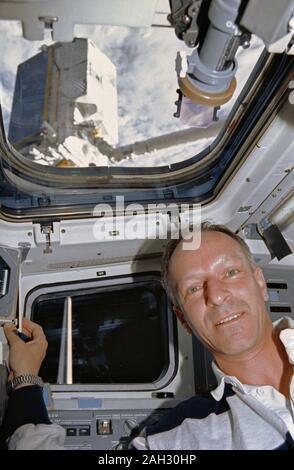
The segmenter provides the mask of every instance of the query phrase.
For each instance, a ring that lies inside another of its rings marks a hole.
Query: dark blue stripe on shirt
[[[146,435],[152,435],[170,430],[180,425],[186,418],[197,419],[201,419],[205,418],[211,414],[214,413],[218,415],[223,413],[229,410],[229,407],[226,398],[235,394],[230,385],[226,384],[223,397],[220,401],[217,401],[210,395],[206,397],[197,395],[181,403],[176,407],[161,418],[159,422],[146,427]]]
[[[1,442],[5,441],[8,437],[12,435],[17,428],[28,423],[37,424],[51,424],[43,398],[42,388],[37,385],[23,387],[11,393],[9,399],[4,421],[1,430]]]

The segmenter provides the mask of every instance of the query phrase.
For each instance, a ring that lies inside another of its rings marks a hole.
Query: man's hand
[[[10,347],[9,354],[9,360],[11,371],[14,376],[9,378],[14,378],[23,374],[29,374],[38,375],[41,364],[45,356],[48,344],[42,328],[35,323],[27,319],[23,319],[23,332],[32,339],[28,342],[25,342],[17,336],[15,325],[11,324],[4,324],[4,331]]]

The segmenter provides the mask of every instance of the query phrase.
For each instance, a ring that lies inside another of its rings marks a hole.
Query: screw
[[[189,24],[191,20],[189,16],[188,15],[184,15],[182,18],[182,22],[185,24]]]

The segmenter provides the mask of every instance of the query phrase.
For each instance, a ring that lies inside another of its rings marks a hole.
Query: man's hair
[[[161,270],[162,278],[162,284],[167,294],[174,304],[177,304],[177,302],[170,283],[169,274],[169,266],[170,260],[174,252],[179,244],[184,240],[180,234],[179,238],[169,240],[165,248],[162,258]],[[206,232],[218,232],[223,233],[227,235],[236,241],[241,247],[243,252],[252,268],[254,268],[255,264],[251,253],[248,246],[242,238],[223,225],[215,224],[206,221],[201,224],[201,233]],[[191,239],[193,234],[191,232]]]

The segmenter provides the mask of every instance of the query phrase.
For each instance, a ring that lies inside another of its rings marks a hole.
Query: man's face
[[[178,301],[179,308],[174,308],[177,314],[183,313],[184,319],[192,330],[214,355],[234,356],[253,351],[263,343],[264,339],[271,331],[271,323],[264,302],[267,298],[266,284],[260,268],[252,268],[238,242],[222,232],[203,232],[200,249],[191,251],[182,249],[182,242],[178,246],[170,259],[169,272],[171,285]]]

